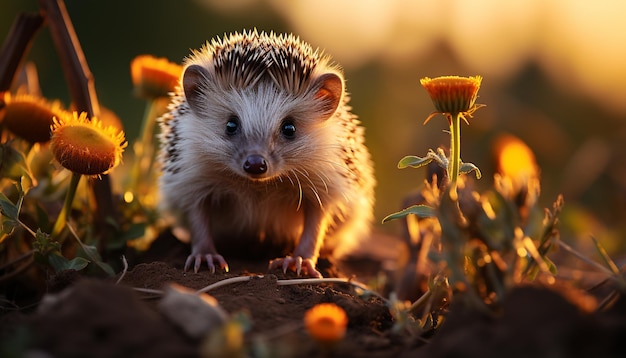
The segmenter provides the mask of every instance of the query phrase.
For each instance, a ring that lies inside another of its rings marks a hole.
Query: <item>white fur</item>
[[[180,101],[174,105],[171,115],[176,117],[177,150],[180,154],[176,161],[177,172],[164,171],[160,181],[161,208],[179,217],[181,226],[188,225],[195,212],[209,223],[210,233],[191,232],[192,246],[199,247],[208,233],[219,247],[220,240],[256,240],[268,238],[277,242],[285,241],[296,243],[300,240],[306,220],[314,221],[337,254],[343,254],[369,232],[372,214],[374,180],[369,154],[363,144],[363,130],[348,111],[347,98],[343,98],[337,112],[328,119],[321,118],[320,106],[313,90],[289,93],[268,80],[261,80],[253,86],[244,88],[224,88],[223,84],[207,83],[203,88],[203,105],[199,110],[177,114],[176,107],[184,103],[184,93],[179,93]],[[268,170],[263,178],[252,179],[243,169],[243,164],[249,154],[262,155],[268,161]],[[296,127],[296,139],[290,140],[280,136],[280,125],[286,117],[292,118]],[[204,52],[194,55],[187,65],[198,64],[206,68],[214,75],[212,58]],[[230,137],[225,134],[226,123],[233,113],[240,119],[240,134]],[[345,160],[347,146],[358,152],[355,160],[358,172],[349,168]],[[335,68],[324,65],[315,69],[312,78],[324,72],[338,73]],[[354,138],[355,143],[346,143],[347,138]],[[314,252],[312,259],[316,261],[318,252]],[[319,251],[319,242],[317,247],[307,251]]]

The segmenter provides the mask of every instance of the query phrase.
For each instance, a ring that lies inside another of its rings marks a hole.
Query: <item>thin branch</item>
[[[6,91],[10,89],[16,73],[30,47],[33,38],[37,32],[41,27],[43,23],[43,17],[38,14],[32,14],[22,13],[17,16],[5,41],[0,52],[0,91]]]
[[[261,275],[257,276],[242,276],[234,277],[222,280],[205,287],[197,291],[198,294],[207,292],[214,289],[231,284],[241,282],[245,282],[250,280],[253,278],[264,278],[262,277],[264,276]]]
[[[65,6],[62,0],[39,0],[40,7],[45,17],[62,66],[69,92],[76,108],[79,112],[86,111],[90,118],[99,114],[100,110],[95,90],[94,81],[78,39]]]
[[[617,281],[618,279],[613,272],[600,264],[590,259],[567,244],[559,239],[555,242],[568,252],[575,256],[584,262],[597,269],[607,275],[611,279]]]
[[[128,270],[128,262],[125,256],[123,254],[121,258],[122,259],[123,267],[122,273],[116,282],[116,285],[119,285],[120,283],[124,278]]]
[[[77,110],[87,112],[90,118],[99,115],[100,110],[94,84],[93,76],[89,68],[66,8],[62,0],[39,0],[40,7],[45,16],[60,59],[70,94]],[[100,250],[105,245],[110,233],[115,232],[118,219],[112,199],[110,181],[108,175],[100,175],[101,179],[89,181],[96,201],[97,219],[97,226],[101,235],[100,240],[101,245]]]

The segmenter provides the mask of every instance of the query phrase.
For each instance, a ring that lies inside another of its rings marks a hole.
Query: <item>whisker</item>
[[[315,196],[320,206],[320,208],[324,208],[316,186],[315,184],[310,178],[307,171],[305,169],[301,170],[297,169],[294,169],[294,171],[298,172],[302,175],[303,175],[310,185],[311,190]]]
[[[315,171],[317,172],[315,173],[320,180],[324,186],[325,192],[328,193],[329,193],[328,184],[327,186],[326,180],[323,179],[325,178],[330,181],[330,179],[324,173],[324,176],[323,178],[321,174],[320,176],[319,172]]]
[[[303,198],[303,192],[300,180],[299,179],[297,172],[295,170],[291,170],[292,173],[293,171],[295,178],[295,179],[298,185],[298,202],[297,209],[295,210],[299,211],[300,210]]]
[[[288,174],[290,173],[286,173],[286,175],[285,175],[293,187],[294,185],[295,187],[295,184],[290,175]]]

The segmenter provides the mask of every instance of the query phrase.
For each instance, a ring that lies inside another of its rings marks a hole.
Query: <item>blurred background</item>
[[[562,217],[562,239],[588,242],[592,234],[612,251],[624,249],[626,201],[626,17],[626,2],[619,0],[556,0],[546,1],[448,0],[430,1],[386,0],[232,1],[210,0],[163,1],[141,0],[67,0],[65,2],[90,67],[101,104],[115,111],[123,120],[129,141],[137,137],[145,103],[133,95],[129,68],[131,60],[139,54],[151,54],[178,62],[210,38],[245,29],[295,33],[315,47],[323,48],[344,68],[353,108],[367,129],[367,142],[374,158],[378,182],[376,216],[378,220],[399,209],[404,195],[422,184],[426,170],[396,169],[396,163],[405,155],[425,155],[427,149],[449,144],[446,121],[440,116],[423,126],[422,121],[435,109],[418,79],[443,75],[482,75],[484,79],[478,102],[486,104],[462,130],[462,159],[480,166],[484,176],[477,184],[483,190],[491,186],[494,167],[492,144],[503,132],[519,137],[533,149],[542,173],[541,206],[550,207],[559,193],[565,194],[566,209]],[[38,34],[28,57],[38,68],[43,94],[50,99],[59,98],[68,106],[69,96],[48,30],[44,27]],[[0,39],[5,39],[16,14],[24,11],[37,12],[36,0],[3,0],[0,4]],[[399,232],[396,222],[378,226],[390,234]]]

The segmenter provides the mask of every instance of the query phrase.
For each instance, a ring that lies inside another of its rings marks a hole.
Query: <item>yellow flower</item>
[[[432,100],[437,111],[435,114],[439,113],[452,115],[461,114],[471,116],[474,111],[482,106],[475,103],[482,80],[481,76],[462,77],[456,76],[443,76],[432,79],[427,77],[420,80],[420,82],[427,91]],[[426,119],[425,123],[433,117],[433,114]]]
[[[164,58],[157,58],[151,55],[141,55],[134,58],[131,64],[131,78],[134,86],[136,94],[143,97],[152,99],[162,97],[167,97],[169,92],[173,92],[178,83],[180,77],[182,73],[182,66],[171,62]]]
[[[13,96],[8,92],[0,97],[0,125],[4,127],[14,134],[31,143],[38,143],[50,141],[50,127],[53,122],[53,117],[60,115],[63,111],[59,101],[49,102],[42,98],[26,94],[21,94]]]
[[[339,341],[344,337],[348,320],[346,313],[342,308],[333,303],[321,303],[306,311],[304,318],[305,326],[310,336],[319,342],[325,344],[331,344]]]
[[[103,127],[112,126],[117,130],[124,131],[124,126],[121,120],[117,114],[112,110],[105,106],[101,105],[99,107],[99,113],[97,116],[98,120],[101,122]],[[70,111],[76,111],[76,106],[72,103],[70,106]]]
[[[64,167],[76,173],[95,176],[107,173],[119,164],[124,149],[127,145],[123,131],[118,130],[111,126],[104,127],[101,121],[96,118],[88,119],[85,111],[79,115],[75,112],[53,118],[51,148],[56,160]]]

